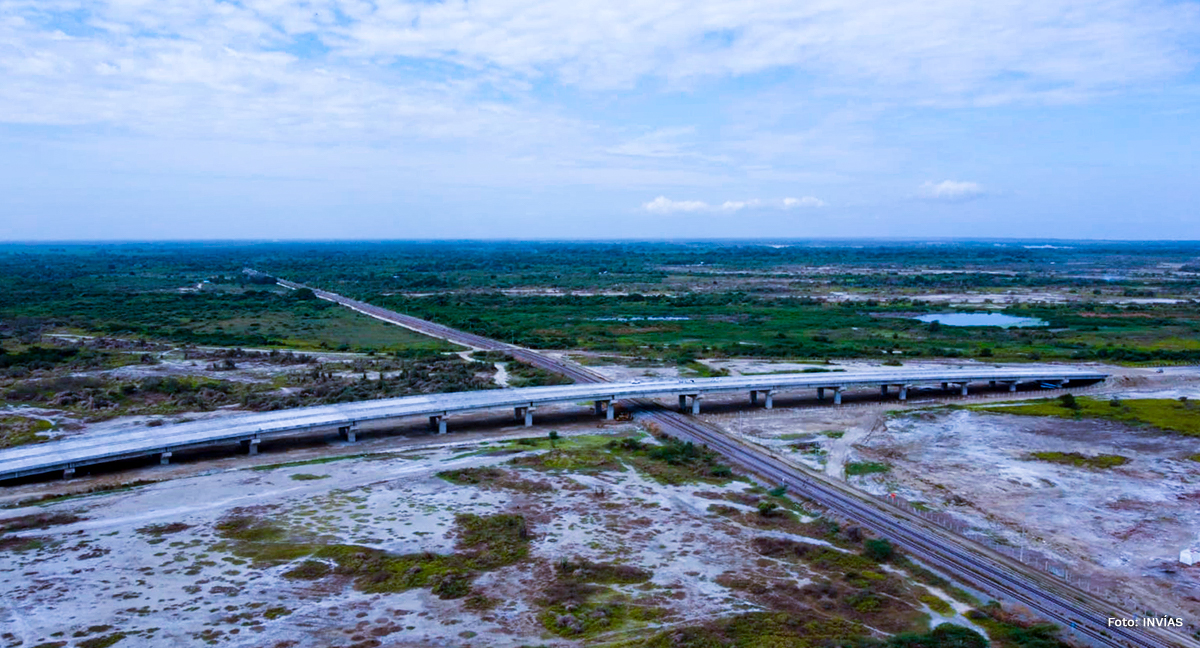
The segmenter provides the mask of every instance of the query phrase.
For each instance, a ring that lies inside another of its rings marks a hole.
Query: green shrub
[[[869,539],[864,542],[863,554],[869,558],[878,562],[886,562],[892,559],[895,553],[894,549],[890,542],[886,539]]]

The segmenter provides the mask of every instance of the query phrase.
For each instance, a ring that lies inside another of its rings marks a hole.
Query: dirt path
[[[874,432],[886,429],[886,416],[882,410],[872,410],[873,415],[857,419],[853,425],[845,430],[844,434],[841,438],[832,440],[826,447],[828,453],[824,469],[827,475],[843,479],[844,466],[854,446],[860,444],[868,442]]]

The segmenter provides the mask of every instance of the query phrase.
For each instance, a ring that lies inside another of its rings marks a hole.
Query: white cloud
[[[644,210],[656,213],[689,212],[736,212],[746,209],[765,208],[780,209],[788,209],[799,206],[806,207],[817,207],[826,206],[825,202],[813,197],[805,197],[800,199],[788,198],[778,201],[766,201],[759,199],[751,199],[735,201],[731,200],[716,204],[696,200],[676,201],[669,199],[664,196],[660,196],[655,199],[642,205]]]
[[[660,196],[649,202],[643,204],[643,208],[647,211],[655,213],[691,212],[711,210],[711,206],[702,201],[676,201],[669,199],[664,196]]]
[[[817,198],[810,196],[805,196],[801,198],[795,198],[789,197],[783,199],[783,206],[788,209],[792,208],[801,207],[811,208],[818,207],[824,207],[827,203]]]
[[[920,189],[920,195],[926,199],[950,202],[963,202],[984,196],[986,193],[984,189],[979,183],[968,181],[961,181],[946,180],[936,183],[929,181],[925,182]]]

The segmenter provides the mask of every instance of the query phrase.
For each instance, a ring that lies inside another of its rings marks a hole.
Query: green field
[[[379,243],[0,245],[0,331],[34,328],[142,336],[199,344],[389,351],[446,346],[348,312],[286,294],[267,277],[246,277],[241,269],[249,267],[494,338],[537,348],[572,348],[631,354],[653,361],[688,364],[698,357],[748,357],[814,360],[855,357],[888,359],[959,357],[998,361],[1097,360],[1122,363],[1200,362],[1200,312],[1194,303],[1103,303],[1111,299],[1194,295],[1200,284],[1194,275],[1132,272],[1190,262],[1200,255],[1198,244],[1079,243],[1068,249],[1029,249],[977,241],[932,245],[899,242],[805,243],[777,247],[747,243],[383,242]],[[1022,289],[1057,293],[1076,301],[1049,304],[971,307],[1043,319],[1048,326],[1027,329],[961,328],[921,323],[912,317],[948,309],[914,298],[922,294],[966,292],[999,296]],[[832,299],[834,295],[855,295],[855,301]]]
[[[1028,416],[1047,416],[1063,418],[1084,418],[1112,420],[1135,425],[1149,426],[1190,436],[1200,436],[1200,406],[1190,401],[1163,399],[1100,400],[1087,397],[1079,397],[1074,400],[1077,408],[1067,407],[1060,399],[1042,400],[1020,405],[991,405],[970,407],[977,411]]]

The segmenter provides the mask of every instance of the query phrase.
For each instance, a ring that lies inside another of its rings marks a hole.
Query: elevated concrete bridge
[[[354,442],[359,423],[427,416],[432,427],[442,434],[447,431],[447,418],[456,413],[509,408],[527,425],[532,425],[534,412],[541,404],[591,402],[597,415],[613,418],[615,403],[620,399],[677,396],[681,410],[699,414],[702,400],[709,394],[748,392],[751,402],[771,409],[776,393],[815,389],[820,399],[831,391],[833,404],[840,404],[844,390],[866,388],[879,389],[884,395],[894,388],[902,401],[912,387],[928,385],[956,386],[965,396],[971,383],[1005,384],[1014,392],[1019,383],[1059,386],[1106,379],[1108,374],[1066,367],[1042,366],[1013,368],[863,370],[859,371],[600,383],[436,394],[301,408],[154,427],[133,427],[0,451],[0,480],[60,471],[66,477],[82,466],[156,455],[166,464],[173,452],[207,446],[240,443],[252,455],[263,440],[306,432],[338,431],[346,440]]]

